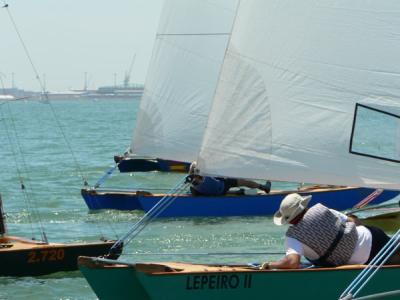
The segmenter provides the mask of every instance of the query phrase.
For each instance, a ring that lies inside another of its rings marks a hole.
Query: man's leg
[[[381,229],[377,227],[373,226],[366,226],[370,231],[372,235],[372,244],[370,256],[368,262],[372,260],[377,254],[386,244],[390,239],[390,237]],[[400,264],[400,254],[398,249],[386,262],[385,264],[391,265],[396,264]]]
[[[256,188],[264,191],[267,193],[269,193],[271,188],[271,182],[269,181],[267,181],[265,185],[260,184],[256,182],[243,179],[237,179],[237,182],[238,186],[243,186],[251,188]]]

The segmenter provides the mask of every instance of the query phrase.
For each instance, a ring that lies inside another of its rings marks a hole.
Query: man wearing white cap
[[[266,262],[262,264],[261,269],[293,269],[300,268],[300,264],[301,256],[305,256],[310,262],[317,266],[334,266],[350,264],[364,264],[369,262],[387,242],[389,238],[382,230],[376,227],[368,226],[363,226],[355,219],[337,211],[326,207],[319,203],[307,208],[312,196],[304,196],[294,193],[286,196],[281,203],[279,210],[274,214],[274,223],[277,225],[289,224],[290,225],[286,233],[285,240],[285,244],[286,256],[280,260],[275,262]],[[400,256],[396,254],[389,259],[388,263],[398,263]]]

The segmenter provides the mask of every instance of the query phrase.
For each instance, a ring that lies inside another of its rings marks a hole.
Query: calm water
[[[83,183],[81,175],[88,179],[89,184],[94,184],[113,163],[113,155],[123,152],[129,144],[139,103],[135,100],[87,100],[53,101],[51,105],[38,102],[18,102],[0,105],[1,170],[0,175],[0,188],[7,216],[9,234],[28,237],[39,237],[39,219],[51,243],[97,240],[102,236],[113,238],[123,235],[130,226],[142,216],[139,212],[104,211],[99,213],[90,213],[79,193]],[[271,218],[264,217],[242,218],[163,219],[152,223],[127,247],[121,259],[130,261],[173,260],[200,262],[222,262],[243,263],[274,259],[272,255],[236,256],[193,255],[200,253],[227,252],[273,252],[282,250],[284,228],[273,226]],[[39,277],[16,278],[8,277],[0,278],[0,299],[21,299],[27,297],[31,299],[97,299],[84,278],[78,271]],[[174,185],[181,175],[151,173],[130,175],[116,173],[103,187],[152,187],[163,190]],[[24,199],[19,182],[21,176],[29,190],[28,204]],[[30,211],[36,211],[40,218],[30,216]],[[57,123],[52,111],[59,117]],[[67,136],[68,145],[62,136]]]

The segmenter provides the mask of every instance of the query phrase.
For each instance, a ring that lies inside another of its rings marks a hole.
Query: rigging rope
[[[55,122],[56,122],[60,132],[62,135],[71,155],[74,162],[77,174],[81,177],[84,184],[84,186],[88,186],[87,176],[84,175],[79,163],[75,155],[71,145],[67,137],[56,112],[53,106],[49,100],[48,104],[51,109],[52,113],[53,113]],[[46,98],[48,101],[48,97],[46,92]]]
[[[99,188],[105,181],[105,180],[109,178],[115,170],[117,168],[118,164],[115,164],[114,166],[107,170],[103,176],[98,180],[94,186],[89,189],[92,190]],[[111,221],[107,218],[105,220],[109,226],[108,226],[113,232],[117,240],[119,239],[119,237],[114,228],[112,225]],[[95,195],[94,200],[100,208],[101,206],[101,205],[99,200]],[[102,227],[98,224],[97,223],[97,227],[103,236],[104,238],[103,230],[102,232]]]
[[[34,64],[27,47],[18,28],[10,11],[8,7],[10,6],[3,0],[3,4],[4,4],[2,8],[5,8],[7,12],[15,31],[16,32],[25,53],[34,72],[36,80],[38,81],[41,91],[45,98],[45,101],[49,106],[54,117],[54,119],[61,134],[70,153],[75,164],[76,171],[81,178],[84,183],[84,186],[88,186],[87,178],[88,177],[84,176],[77,159],[70,144],[57,114],[53,106],[49,100],[48,95],[45,89],[45,87]]]
[[[13,143],[11,136],[10,130],[8,126],[5,118],[3,109],[0,109],[2,117],[4,121],[5,129],[7,137],[13,157],[15,164],[16,169],[19,179],[21,187],[21,191],[25,202],[27,207],[30,212],[28,214],[28,218],[30,223],[32,235],[34,236],[34,232],[33,225],[32,215],[34,215],[38,222],[42,237],[42,241],[48,242],[47,240],[41,220],[40,220],[37,207],[34,204],[37,202],[31,200],[33,197],[32,188],[31,190],[30,186],[28,182],[28,189],[26,183],[23,178],[21,169],[25,170],[25,173],[27,173],[27,168],[26,163],[22,154],[22,148],[20,143],[18,137],[15,124],[13,120],[12,112],[8,102],[6,102],[8,110],[8,114],[10,117],[11,122],[13,131],[16,137],[15,141],[18,151],[20,155],[16,152]],[[19,165],[17,157],[21,156],[22,167]]]
[[[186,180],[186,176],[184,176],[170,192],[165,196],[155,205],[138,221],[133,225],[131,229],[112,246],[109,253],[111,256],[115,252],[124,244],[125,246],[131,242],[148,224],[169,207],[174,201],[177,197],[177,194],[181,193],[184,190],[186,190],[189,184]]]
[[[114,166],[107,170],[103,176],[98,180],[94,186],[95,189],[100,187],[112,174],[115,170],[117,168],[118,164],[115,164]]]
[[[343,298],[347,300],[353,299],[351,300],[367,300],[386,299],[388,298],[393,299],[395,295],[397,300],[400,295],[400,290],[393,290],[395,291],[384,292],[361,297],[355,298]]]
[[[36,77],[35,77],[39,84],[42,91],[44,91],[44,86],[42,82],[35,66],[27,48],[15,22],[8,7],[9,7],[5,0],[3,0],[3,4],[4,4],[2,8],[5,8],[13,26],[22,45],[24,51],[27,56],[28,59],[34,72]]]
[[[49,106],[55,121],[60,132],[71,155],[73,160],[76,171],[83,181],[85,186],[88,185],[86,177],[84,176],[77,159],[67,138],[57,114],[53,106],[50,102],[44,85],[40,77],[36,67],[25,43],[14,19],[8,7],[10,6],[3,0],[3,4],[2,8],[5,8],[12,24],[30,64],[35,75],[35,77],[38,82],[43,96],[44,94],[45,101]],[[40,218],[38,218],[40,226],[42,230],[41,234],[43,240],[47,242],[47,238],[42,225]],[[25,170],[27,170],[25,162],[21,154]],[[22,189],[25,190],[24,185],[25,184],[21,184]],[[20,152],[22,155],[22,151],[20,148]],[[34,213],[38,216],[37,212]]]
[[[102,177],[98,180],[94,186],[89,189],[90,190],[94,190],[100,187],[112,174],[115,170],[117,168],[118,164],[115,164],[115,165],[106,171]],[[108,226],[113,232],[117,240],[119,239],[119,236],[112,225],[111,221],[107,218],[105,220],[109,226]],[[101,207],[100,201],[95,195],[93,199],[98,206]],[[103,236],[104,238],[103,230],[102,232],[102,228],[98,223],[97,227]]]
[[[341,295],[339,299],[353,299],[362,289],[373,277],[380,269],[384,264],[394,253],[399,247],[400,235],[400,230],[398,230],[386,244],[378,253],[372,260],[362,271],[350,284],[346,289]]]

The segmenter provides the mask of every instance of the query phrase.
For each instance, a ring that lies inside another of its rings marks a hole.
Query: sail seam
[[[157,38],[159,36],[228,36],[231,34],[229,33],[166,33],[164,34],[156,34]]]

